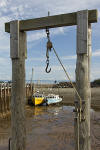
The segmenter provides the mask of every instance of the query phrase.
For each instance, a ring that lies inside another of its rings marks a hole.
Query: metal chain
[[[46,65],[47,63],[46,70],[45,68],[46,73],[50,73],[51,71],[51,67],[48,71],[49,63],[49,51],[51,51],[52,45],[52,44],[50,40],[49,33],[50,35],[49,30],[50,29],[46,28],[46,32],[48,41],[47,40],[47,45],[46,58],[47,56]]]

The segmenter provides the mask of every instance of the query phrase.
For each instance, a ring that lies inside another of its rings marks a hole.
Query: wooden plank
[[[19,32],[19,29],[17,28],[18,24],[18,22],[13,23],[13,27],[15,23],[16,25],[17,23],[16,28],[12,27],[12,32],[11,30],[12,36],[15,38],[11,39],[12,51],[15,51],[16,48],[17,52],[19,48],[19,52],[17,60],[16,58],[16,54],[17,53],[13,53],[12,62],[12,87],[11,104],[11,126],[12,132],[11,139],[12,137],[11,144],[11,149],[14,150],[25,150],[26,148],[26,135],[25,118],[25,44],[26,34],[23,32]],[[19,36],[16,35],[18,35],[19,33]],[[15,41],[16,38],[16,43]],[[15,33],[16,30],[16,34]],[[15,56],[13,55],[15,54]]]
[[[19,21],[11,21],[10,26],[10,32],[11,30],[10,35],[10,57],[13,59],[21,57],[23,57],[27,58],[27,46],[26,37],[26,33],[24,32],[19,32]],[[19,44],[19,41],[23,41],[24,44]],[[23,52],[24,49],[25,52]],[[20,48],[20,52],[19,50]],[[20,54],[21,53],[23,54]]]
[[[10,57],[13,58],[19,58],[19,46],[18,48],[19,44],[19,21],[11,21],[10,24]]]
[[[87,32],[88,39],[87,41],[88,43],[88,47],[86,42],[84,42],[84,45],[82,43],[80,40],[84,40],[82,39],[76,38],[81,42],[80,47],[80,51],[81,49],[81,44],[86,48],[87,48],[86,53],[77,53],[76,71],[76,87],[80,96],[81,96],[82,102],[84,101],[86,103],[82,103],[82,107],[80,105],[78,97],[76,95],[76,101],[77,99],[78,103],[79,104],[75,105],[76,110],[78,107],[79,109],[82,108],[82,113],[81,114],[82,118],[85,118],[85,120],[81,121],[75,122],[75,150],[89,150],[91,149],[90,144],[90,110],[91,98],[90,81],[90,70],[91,46],[91,28],[89,24]],[[83,30],[82,27],[81,28],[80,26],[81,30]],[[79,116],[76,113],[77,117]],[[83,21],[84,23],[84,19],[83,17]],[[81,12],[84,13],[86,12]],[[80,25],[82,25],[81,23]],[[85,29],[84,31],[86,31]]]
[[[37,30],[44,29],[47,27],[51,28],[64,26],[68,26],[77,25],[77,12],[72,13],[64,14],[52,16],[39,18],[26,20],[21,20],[20,23],[20,30],[23,31]],[[88,20],[90,24],[91,23],[97,22],[97,10],[91,10],[87,11],[89,12]],[[5,32],[10,32],[10,23],[5,23]]]
[[[19,44],[19,51],[20,49],[19,54],[20,56],[18,57],[23,58],[27,58],[27,37],[26,32],[19,32],[19,42],[23,41],[21,42],[24,44]]]
[[[88,29],[88,10],[85,10],[77,12],[77,55],[79,53],[80,54],[84,53],[88,53],[88,42],[87,44],[88,40],[88,33],[87,35]]]

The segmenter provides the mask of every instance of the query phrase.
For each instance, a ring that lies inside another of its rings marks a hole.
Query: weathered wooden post
[[[9,83],[7,83],[7,94],[9,97]]]
[[[25,150],[26,148],[26,135],[25,118],[25,82],[25,60],[26,42],[26,33],[24,32],[20,32],[20,28],[19,21],[13,21],[11,22],[10,23],[10,45],[11,47],[10,54],[12,61],[12,87],[11,104],[11,119],[12,131],[11,150]]]
[[[6,83],[4,83],[4,110],[6,114],[7,110],[7,104],[6,93],[7,95],[6,90]]]
[[[78,113],[80,113],[81,117],[81,121],[80,119],[76,119],[75,122],[75,133],[76,143],[75,150],[89,150],[91,149],[90,144],[90,106],[91,98],[90,81],[90,66],[91,48],[91,30],[90,23],[88,26],[88,10],[83,10],[85,11],[81,11],[77,12],[77,55],[76,72],[76,86],[82,100],[81,107],[80,105],[78,97],[76,95],[76,105],[75,103],[76,111],[78,108]]]
[[[0,113],[2,113],[2,82],[0,85]]]
[[[25,86],[26,98],[27,96],[27,84],[26,82]]]
[[[7,111],[11,110],[10,109],[10,103],[9,90],[9,83],[7,83]]]
[[[29,83],[27,83],[27,97],[29,97]]]
[[[32,74],[30,86],[31,86],[31,97],[33,93],[33,75],[34,69],[32,67]]]

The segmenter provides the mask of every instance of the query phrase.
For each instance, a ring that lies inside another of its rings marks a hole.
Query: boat
[[[39,91],[37,91],[37,92],[33,94],[31,98],[28,100],[28,104],[34,106],[44,105],[42,106],[53,104],[60,103],[62,100],[61,96],[60,98],[59,95],[52,94],[48,94],[47,96],[43,94],[39,93]]]
[[[28,104],[32,106],[36,106],[41,105],[45,102],[45,98],[44,94],[40,94],[39,92],[35,93],[30,97],[32,98],[28,99]]]
[[[32,95],[32,101],[34,105],[34,106],[41,105],[45,102],[45,96],[44,95],[39,93],[36,93]]]
[[[50,95],[46,96],[46,100],[45,100],[47,105],[54,104],[58,103],[62,101],[62,98],[59,97],[59,95],[52,94],[48,94]]]

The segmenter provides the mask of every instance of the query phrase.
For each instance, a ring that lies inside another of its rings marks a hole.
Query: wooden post
[[[26,83],[26,97],[28,97],[29,91],[29,85],[30,84]]]
[[[11,49],[10,54],[12,61],[12,87],[11,104],[11,119],[12,131],[11,150],[25,150],[26,148],[26,135],[25,118],[25,82],[25,60],[26,42],[26,36],[25,32],[20,32],[19,27],[19,21],[13,21],[11,22],[10,23],[10,43]]]
[[[2,82],[0,85],[0,113],[2,113]]]
[[[6,99],[7,101],[6,97],[6,93],[7,95],[6,90],[6,83],[4,83],[4,110],[6,114],[7,110],[7,102]]]
[[[7,109],[9,112],[10,108],[10,98],[9,95],[10,97],[9,92],[9,83],[7,83]]]
[[[75,150],[88,150],[92,149],[90,147],[90,103],[91,99],[90,80],[90,68],[91,44],[91,30],[89,25],[88,27],[88,12],[86,9],[85,11],[81,11],[77,13],[77,55],[76,72],[76,87],[79,93],[82,100],[82,111],[84,111],[80,114],[82,115],[82,120],[77,122],[77,118],[75,121],[75,142],[76,140],[75,146]],[[77,96],[76,97],[76,102],[78,99],[78,103],[76,104],[75,105],[76,109],[80,109],[79,100]]]
[[[25,90],[26,96],[27,98],[27,82],[25,85]]]
[[[2,82],[0,85],[0,98],[2,98]]]
[[[31,91],[30,86],[30,82],[28,85],[28,95],[30,98],[31,93],[30,95],[31,92],[29,91]]]
[[[2,89],[2,106],[3,116],[5,113],[5,101],[4,96],[5,98],[4,94],[5,96],[5,84],[3,82]]]
[[[31,97],[33,94],[33,73],[34,69],[32,67],[32,72],[31,83],[30,82],[31,88]]]
[[[7,83],[7,94],[9,97],[9,83]]]

